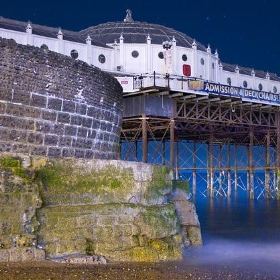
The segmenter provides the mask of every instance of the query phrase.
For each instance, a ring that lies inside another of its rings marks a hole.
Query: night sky
[[[126,9],[132,9],[133,20],[159,24],[178,30],[195,39],[206,46],[210,44],[213,53],[217,48],[222,62],[229,63],[280,74],[280,34],[278,30],[280,25],[279,8],[280,4],[279,0],[244,0],[224,1],[218,0],[206,1],[174,0],[170,1],[148,0],[84,0],[80,1],[50,0],[46,1],[34,0],[13,0],[8,1],[1,0],[0,7],[0,16],[22,21],[30,21],[37,24],[77,31],[102,23],[124,20],[126,13]]]

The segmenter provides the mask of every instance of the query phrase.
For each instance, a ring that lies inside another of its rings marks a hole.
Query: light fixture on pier
[[[173,42],[167,41],[166,41],[162,43],[163,48],[166,50],[167,50],[171,49],[172,43]]]

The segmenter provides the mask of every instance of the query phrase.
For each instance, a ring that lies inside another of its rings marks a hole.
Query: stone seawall
[[[17,45],[13,40],[0,39],[0,152],[7,152],[52,157],[70,157],[96,159],[116,159],[118,155],[118,149],[122,116],[122,89],[117,80],[110,75],[81,61],[46,50],[30,46]]]
[[[200,245],[201,241],[199,222],[192,202],[187,199],[186,189],[172,190],[172,177],[170,171],[167,167],[154,165],[113,160],[55,159],[14,155],[1,155],[0,160],[0,261],[35,260],[43,259],[44,257],[55,258],[76,255],[95,255],[102,256],[110,261],[144,261],[177,260],[182,258],[182,249],[187,245]]]

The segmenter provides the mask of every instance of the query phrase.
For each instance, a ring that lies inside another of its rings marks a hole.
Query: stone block
[[[76,113],[80,115],[86,115],[88,106],[86,104],[78,103],[76,105],[76,109],[75,113]]]
[[[50,110],[42,110],[42,111],[41,115],[43,120],[45,120],[55,122],[57,118],[57,112]]]
[[[27,133],[27,141],[30,143],[37,145],[39,144],[43,144],[44,138],[44,134],[40,133],[36,133],[32,132],[31,133]]]
[[[68,113],[59,112],[57,116],[57,121],[61,123],[70,124],[70,114]]]
[[[88,134],[88,129],[83,127],[78,127],[77,137],[78,136],[79,137],[86,138]]]
[[[30,102],[30,106],[38,107],[41,108],[46,108],[47,102],[47,98],[45,96],[34,93],[31,94]]]
[[[64,130],[64,136],[75,136],[76,138],[77,134],[77,126],[69,125],[65,125]]]
[[[56,146],[60,143],[62,142],[59,142],[59,137],[56,135],[46,135],[44,141],[44,145],[51,146]]]
[[[71,115],[71,119],[70,124],[73,125],[78,126],[82,125],[83,120],[82,116],[78,115]]]
[[[200,227],[196,226],[185,226],[186,230],[187,236],[191,244],[191,245],[196,246],[201,246],[202,244],[202,239]]]
[[[9,250],[5,249],[0,249],[0,262],[8,262],[10,259],[10,254]]]
[[[74,157],[75,155],[75,149],[71,148],[62,148],[62,157]]]
[[[48,149],[47,156],[51,157],[55,157],[57,158],[61,156],[61,148],[57,147],[48,147]]]
[[[31,248],[26,248],[22,249],[22,261],[33,261],[35,260],[35,256],[34,253],[33,248],[29,247]]]
[[[18,103],[26,105],[29,105],[30,103],[30,93],[25,91],[19,90],[18,91],[18,87],[17,86],[13,92],[13,96],[12,100],[14,103]]]
[[[62,109],[62,99],[58,98],[48,97],[47,102],[48,100],[47,107],[48,109],[57,111],[61,111]]]
[[[22,250],[26,250],[25,249],[19,248],[13,248],[15,249],[10,249],[9,252],[10,253],[9,260],[11,262],[17,262],[22,261]]]

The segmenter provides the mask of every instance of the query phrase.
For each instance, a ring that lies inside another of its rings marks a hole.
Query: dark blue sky
[[[112,21],[122,21],[128,8],[132,10],[134,20],[160,24],[173,28],[184,33],[205,45],[210,44],[213,53],[217,47],[221,61],[276,73],[280,76],[280,37],[278,29],[280,25],[279,8],[280,4],[279,0],[241,0],[227,1],[215,0],[209,1],[169,0],[109,0],[105,1],[91,0],[75,1],[55,0],[42,1],[36,0],[15,0],[6,1],[2,0],[0,4],[0,16],[13,19],[25,21],[29,20],[34,23],[65,29],[78,31],[97,24]]]

